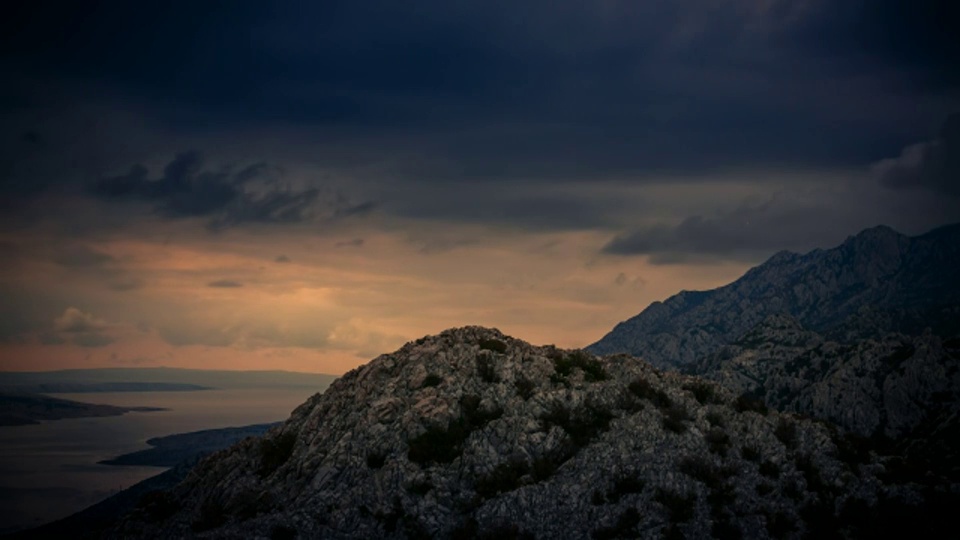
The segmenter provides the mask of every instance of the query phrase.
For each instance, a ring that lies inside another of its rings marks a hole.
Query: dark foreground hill
[[[260,439],[249,439],[205,459],[175,488],[150,493],[108,536],[115,538],[704,538],[874,537],[902,532],[921,537],[948,536],[957,497],[936,476],[909,468],[901,459],[883,456],[828,424],[770,410],[719,385],[675,372],[661,372],[647,363],[625,356],[599,358],[585,352],[533,346],[490,329],[467,327],[424,338],[352,371],[296,409],[289,420]]]
[[[877,337],[892,332],[916,335],[928,327],[936,335],[952,337],[960,331],[960,223],[938,229],[917,237],[907,237],[885,226],[868,229],[852,237],[836,248],[799,254],[782,251],[729,285],[709,291],[684,291],[662,302],[655,302],[638,315],[617,325],[612,331],[587,349],[596,354],[626,353],[642,357],[657,366],[674,368],[694,363],[730,344],[772,315],[788,315],[808,329],[840,341]]]

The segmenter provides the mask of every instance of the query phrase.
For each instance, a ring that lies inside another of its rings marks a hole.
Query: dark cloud
[[[242,2],[204,4],[165,2],[163,7],[137,8],[113,1],[85,10],[69,4],[58,10],[35,8],[8,18],[4,48],[16,76],[57,82],[94,81],[117,97],[143,103],[175,133],[207,132],[210,126],[238,127],[287,125],[320,132],[322,142],[349,141],[349,162],[382,164],[395,177],[442,180],[453,178],[548,179],[583,175],[610,176],[666,170],[704,170],[745,164],[845,164],[871,162],[911,137],[957,95],[955,21],[939,2],[888,1],[841,3],[827,0],[758,2],[616,2],[572,1],[559,8],[549,1],[465,3],[429,0],[413,8],[386,1],[301,4]],[[215,178],[211,183],[192,183],[195,196],[168,194],[159,206],[174,215],[209,215],[239,195]],[[8,102],[36,99],[26,89],[7,98]],[[263,212],[251,211],[248,219],[265,220]]]
[[[372,202],[356,203],[338,191],[323,192],[315,187],[298,188],[283,180],[282,171],[262,163],[253,164],[236,171],[229,167],[214,171],[205,167],[203,158],[197,151],[191,151],[177,155],[165,168],[161,177],[150,179],[148,170],[142,165],[135,165],[125,174],[100,180],[89,187],[89,192],[96,197],[108,201],[137,201],[148,204],[161,215],[170,218],[208,218],[207,226],[211,229],[216,230],[248,223],[270,224],[297,223],[313,219],[336,219],[368,213],[376,205]]]
[[[222,279],[207,283],[207,287],[218,288],[238,288],[244,285],[240,282],[236,281],[227,279]]]
[[[274,262],[281,263],[287,263],[291,262],[291,259],[286,255],[282,254],[277,256],[274,260]]]
[[[864,203],[856,203],[857,192],[833,190],[803,193],[782,193],[763,201],[746,201],[731,211],[717,213],[709,216],[699,215],[689,217],[676,224],[660,224],[627,232],[615,237],[602,248],[602,252],[611,255],[647,255],[653,264],[707,263],[728,260],[757,262],[780,250],[806,251],[819,247],[828,247],[840,242],[848,234],[874,224],[869,199]]]
[[[873,170],[882,185],[894,189],[926,189],[952,197],[960,197],[960,113],[954,113],[946,119],[937,137],[932,140],[917,143],[904,148],[898,157],[881,160],[873,165]]]
[[[265,164],[254,164],[235,172],[225,169],[217,171],[205,170],[202,156],[196,151],[179,154],[167,165],[161,177],[150,180],[147,168],[137,164],[124,175],[100,180],[90,187],[91,194],[106,200],[138,200],[151,204],[156,211],[165,216],[174,218],[191,217],[210,217],[212,226],[218,227],[248,222],[290,222],[304,220],[309,207],[316,199],[316,190],[294,190],[271,177]],[[258,192],[255,187],[266,187],[265,191]]]
[[[115,258],[110,255],[82,245],[74,245],[64,248],[55,254],[53,260],[60,265],[69,268],[77,268],[81,269],[92,268],[97,268],[115,262]]]

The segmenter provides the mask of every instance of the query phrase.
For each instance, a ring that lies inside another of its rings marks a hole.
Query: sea
[[[37,526],[69,515],[92,505],[123,489],[166,470],[160,467],[102,465],[97,462],[149,447],[145,441],[154,437],[214,428],[234,427],[285,420],[295,408],[317,391],[310,388],[224,389],[182,392],[126,392],[120,393],[48,394],[55,397],[85,402],[124,406],[160,407],[168,410],[151,412],[130,412],[120,416],[55,420],[27,426],[0,426],[0,534]]]

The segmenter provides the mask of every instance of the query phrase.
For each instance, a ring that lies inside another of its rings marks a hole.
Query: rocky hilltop
[[[623,356],[598,357],[585,352],[534,346],[491,329],[468,326],[418,340],[350,372],[296,409],[288,420],[262,438],[252,438],[204,459],[177,488],[150,493],[109,535],[118,538],[709,538],[868,537],[905,529],[918,536],[947,535],[940,512],[956,502],[948,492],[918,480],[892,460],[869,450],[830,425],[775,411],[712,382],[675,372],[661,372],[646,362]]]
[[[800,254],[780,252],[729,285],[709,291],[684,291],[662,302],[655,302],[638,315],[617,325],[612,331],[587,349],[596,354],[626,353],[642,357],[656,366],[674,368],[694,363],[732,343],[772,315],[788,315],[808,329],[842,341],[878,337],[891,332],[918,334],[928,327],[937,335],[948,337],[956,335],[960,327],[960,223],[940,228],[918,237],[907,237],[887,227],[875,227],[850,238],[836,248]]]

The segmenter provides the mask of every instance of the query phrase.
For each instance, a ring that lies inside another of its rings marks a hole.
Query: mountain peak
[[[944,331],[957,327],[956,323],[930,312],[945,305],[960,304],[960,293],[954,271],[960,264],[960,251],[956,246],[960,225],[941,228],[919,237],[908,237],[887,226],[872,227],[848,238],[843,244],[831,249],[817,250],[801,255],[781,251],[731,284],[697,294],[686,292],[668,299],[658,306],[652,305],[638,315],[617,326],[588,350],[602,354],[627,353],[642,357],[657,366],[674,368],[693,363],[731,343],[773,314],[786,314],[794,318],[805,328],[818,332],[838,327],[864,307],[892,314],[884,319],[886,326],[875,331],[899,331],[918,324],[937,325]]]
[[[886,225],[877,225],[850,236],[844,241],[843,245],[871,245],[880,242],[887,242],[908,241],[909,237]]]
[[[835,454],[830,430],[809,420],[795,419],[743,401],[715,384],[673,373],[662,374],[645,362],[598,358],[586,352],[534,346],[485,327],[461,327],[416,340],[351,372],[295,410],[289,420],[260,439],[248,439],[201,462],[180,485],[170,491],[152,495],[107,536],[119,538],[254,538],[607,538],[649,536],[709,537],[719,523],[747,538],[768,536],[763,515],[787,509],[801,532],[813,526],[803,523],[800,501],[865,493],[874,498],[878,483],[870,467],[850,475]],[[721,491],[737,501],[723,515],[706,511]],[[830,484],[792,481],[815,463],[817,476],[840,479]],[[775,484],[756,469],[759,461],[791,483],[789,489]],[[789,430],[789,447],[779,441],[778,431]]]

